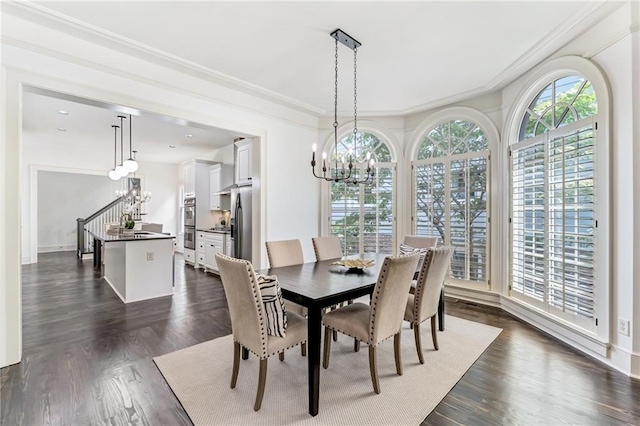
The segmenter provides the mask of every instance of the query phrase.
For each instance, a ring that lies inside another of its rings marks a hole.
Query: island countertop
[[[174,236],[165,234],[149,232],[150,231],[140,231],[136,230],[133,234],[128,235],[120,234],[108,234],[105,232],[93,232],[89,231],[89,234],[96,239],[101,241],[105,243],[108,242],[143,241],[155,240],[164,239],[172,239],[176,237]]]

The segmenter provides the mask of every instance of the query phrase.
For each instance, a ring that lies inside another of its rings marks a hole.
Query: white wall
[[[147,213],[141,220],[145,222],[158,223],[163,224],[163,231],[177,236],[178,228],[178,221],[179,203],[178,196],[179,182],[177,178],[179,165],[173,164],[139,162],[139,169],[137,173],[142,179],[142,191],[149,191],[152,195],[150,201],[143,204],[143,212]]]
[[[87,217],[115,199],[115,191],[120,189],[120,185],[105,176],[46,171],[38,171],[37,176],[37,247],[38,253],[55,251],[75,251],[77,244],[76,234],[77,224],[76,219]]]

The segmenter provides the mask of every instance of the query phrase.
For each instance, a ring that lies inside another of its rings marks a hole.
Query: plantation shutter
[[[546,309],[580,324],[580,318],[591,321],[594,317],[595,210],[594,172],[595,168],[593,127],[589,125],[562,134],[558,132],[546,133],[534,139],[513,145],[511,156],[512,209],[511,214],[511,273],[512,295],[533,299]]]
[[[331,182],[331,208],[330,223],[331,235],[341,239],[344,255],[356,254],[363,252],[386,253],[391,254],[394,250],[394,196],[393,192],[395,175],[394,171],[395,165],[391,163],[378,163],[373,181],[359,185]],[[354,176],[362,176],[365,165],[361,164],[354,168]]]

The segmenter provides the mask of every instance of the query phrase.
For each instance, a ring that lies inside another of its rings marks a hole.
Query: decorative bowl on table
[[[347,268],[347,272],[361,273],[367,268],[374,266],[375,264],[374,260],[358,259],[344,259],[330,263],[333,265],[338,265]]]

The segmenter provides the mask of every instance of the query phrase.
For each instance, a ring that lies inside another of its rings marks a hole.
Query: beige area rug
[[[332,425],[419,425],[438,404],[499,334],[501,329],[453,317],[446,316],[446,331],[438,333],[440,351],[433,350],[428,320],[424,323],[421,330],[425,364],[421,365],[418,360],[412,331],[406,322],[402,334],[403,377],[396,374],[393,352],[393,338],[383,342],[378,350],[378,372],[382,394],[373,393],[368,364],[368,351],[365,344],[358,353],[353,352],[353,340],[342,335],[332,345],[329,369],[321,368],[319,414],[312,418],[308,413],[307,357],[301,357],[299,347],[287,351],[284,363],[276,356],[269,359],[266,388],[261,410],[255,413],[253,407],[257,385],[259,361],[252,353],[246,361],[241,361],[237,386],[233,390],[229,388],[232,365],[232,336],[227,336],[161,356],[153,359],[195,425],[287,425],[291,424]]]

